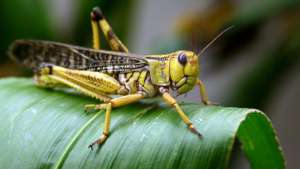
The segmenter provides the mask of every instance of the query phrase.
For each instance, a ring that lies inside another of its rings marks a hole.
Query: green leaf
[[[73,92],[59,91],[40,88],[35,86],[32,80],[18,78],[0,79],[0,98],[1,102],[0,109],[0,168],[19,168],[28,169],[37,168],[41,169],[46,168],[132,168],[200,168],[219,169],[228,168],[229,161],[236,136],[241,143],[243,152],[247,157],[253,169],[281,169],[285,168],[283,156],[273,129],[269,120],[264,114],[257,110],[240,108],[230,108],[214,106],[205,106],[195,103],[185,103],[180,105],[203,135],[202,140],[188,130],[174,110],[156,100],[147,100],[113,110],[110,136],[104,145],[92,151],[87,146],[101,134],[104,120],[104,112],[88,114],[84,112],[84,104],[97,103],[96,101]]]

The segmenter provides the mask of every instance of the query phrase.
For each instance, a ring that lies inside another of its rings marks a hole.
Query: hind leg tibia
[[[100,8],[98,7],[94,7],[91,13],[92,24],[93,34],[96,36],[93,36],[95,40],[95,38],[99,39],[99,37],[97,38],[96,33],[97,35],[98,30],[95,30],[99,28],[95,26],[97,22],[102,31],[104,35],[104,36],[112,50],[117,51],[128,53],[129,51],[127,48],[116,35],[111,27],[105,18]],[[94,46],[97,47],[95,44],[97,44],[97,43],[94,39]]]

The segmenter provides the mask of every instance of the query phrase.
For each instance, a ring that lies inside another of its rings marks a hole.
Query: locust
[[[200,133],[194,126],[192,122],[179,105],[174,96],[186,93],[191,90],[197,85],[200,89],[200,94],[203,104],[207,105],[211,104],[208,98],[203,82],[198,78],[199,74],[199,54],[191,51],[182,50],[166,54],[157,54],[141,55],[130,53],[128,49],[115,34],[99,7],[94,7],[90,14],[93,39],[93,48],[88,48],[55,42],[36,40],[17,40],[13,42],[9,48],[8,53],[13,60],[34,70],[34,78],[38,86],[49,88],[66,87],[73,88],[84,94],[100,101],[100,104],[91,104],[85,105],[85,110],[105,110],[105,122],[103,131],[100,137],[89,145],[92,150],[94,146],[103,144],[110,134],[111,113],[113,108],[119,107],[133,103],[145,98],[158,97],[162,97],[167,104],[174,108],[189,130],[193,133],[201,137]],[[112,51],[104,50],[100,49],[100,32],[101,30]],[[220,33],[211,43],[221,35]],[[120,96],[112,98],[113,95]]]

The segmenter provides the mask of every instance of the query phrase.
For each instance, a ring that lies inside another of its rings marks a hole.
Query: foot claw
[[[219,104],[215,102],[207,101],[203,101],[203,104],[206,105],[218,106]]]
[[[93,151],[94,146],[97,144],[97,145],[101,145],[102,144],[100,139],[97,140],[88,146],[88,148],[89,148]]]
[[[196,134],[199,138],[202,138],[202,134],[198,131],[197,130],[193,125],[189,125],[188,127],[192,133]]]
[[[96,145],[102,145],[105,141],[107,139],[108,135],[102,134],[100,138],[101,139],[99,139],[95,141],[87,147],[90,148],[92,151],[94,146],[94,145],[98,144]]]
[[[93,150],[94,143],[91,144],[87,147],[91,149],[92,152]]]

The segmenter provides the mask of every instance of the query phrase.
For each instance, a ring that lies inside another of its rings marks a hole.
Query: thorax
[[[115,74],[114,77],[117,81],[118,80],[121,86],[119,90],[118,89],[117,94],[123,95],[132,94],[140,92],[144,94],[147,97],[151,97],[155,96],[158,92],[158,87],[152,83],[150,75],[150,72],[147,70],[143,70],[141,71],[131,72],[127,73],[123,73]]]

